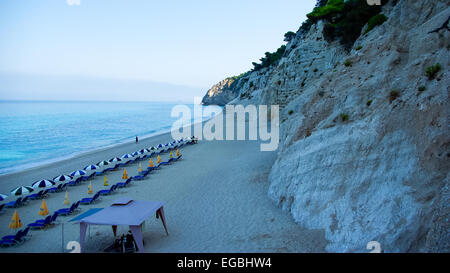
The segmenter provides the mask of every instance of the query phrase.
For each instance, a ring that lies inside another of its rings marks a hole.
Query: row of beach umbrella
[[[35,182],[30,186],[21,186],[16,188],[11,191],[11,195],[17,196],[30,193],[37,188],[43,188],[50,187],[54,186],[57,182],[66,182],[74,179],[72,178],[86,175],[88,171],[93,171],[98,170],[106,166],[116,164],[119,162],[124,161],[126,162],[134,158],[167,146],[173,146],[177,143],[181,143],[185,140],[181,139],[181,140],[172,142],[164,145],[160,144],[156,147],[146,148],[142,149],[131,154],[124,154],[121,158],[117,157],[114,157],[107,161],[104,160],[94,164],[86,166],[83,170],[78,170],[74,171],[68,175],[60,175],[56,177],[52,180],[43,179]],[[2,201],[9,197],[4,194],[0,194],[0,201]]]

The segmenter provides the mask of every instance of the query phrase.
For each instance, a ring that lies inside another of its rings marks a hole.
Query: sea
[[[136,135],[141,138],[170,131],[173,123],[181,118],[180,116],[171,117],[172,109],[181,103],[157,102],[91,102],[81,101],[77,102],[63,101],[0,101],[0,174],[10,173],[72,157],[84,152],[116,145],[135,140]],[[185,122],[191,123],[203,121],[212,117],[202,115],[207,106],[197,106],[203,111],[194,111],[194,104],[181,104],[191,109],[191,117],[184,117]]]

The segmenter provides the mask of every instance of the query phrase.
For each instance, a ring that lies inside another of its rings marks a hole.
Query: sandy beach
[[[58,218],[59,223],[44,230],[31,230],[32,237],[24,243],[14,247],[0,248],[0,252],[37,252],[54,253],[69,252],[65,248],[68,241],[79,241],[79,224],[70,223],[69,220],[91,208],[101,208],[111,205],[114,200],[124,196],[139,200],[163,201],[169,236],[166,236],[160,220],[151,217],[144,223],[144,236],[145,252],[153,253],[182,252],[323,252],[326,244],[322,231],[305,229],[293,221],[291,217],[273,204],[267,195],[268,185],[267,177],[277,152],[261,152],[259,141],[200,141],[195,145],[188,145],[181,148],[182,159],[151,173],[143,180],[132,182],[130,186],[120,189],[113,194],[101,197],[98,202],[86,206],[80,205],[81,211],[71,216],[63,216]],[[173,137],[168,133],[140,140],[138,144],[132,142],[105,149],[83,154],[74,158],[27,170],[17,173],[0,176],[0,192],[9,193],[15,186],[28,185],[39,179],[51,178],[61,174],[66,174],[90,164],[163,143],[169,142]],[[91,226],[86,239],[86,252],[101,252],[113,242],[114,237],[110,226]],[[16,209],[24,226],[42,217],[38,213],[42,200],[30,200],[27,205]],[[89,181],[74,187],[67,187],[71,203],[86,197],[93,197],[87,194]],[[45,199],[50,212],[67,206],[63,204],[65,191],[51,194]],[[15,209],[4,209],[0,216],[0,236],[16,233],[7,227]],[[123,166],[115,171],[106,174],[110,185],[122,181]],[[144,167],[149,163],[147,159],[125,166],[129,175],[136,175],[141,161]],[[91,181],[95,192],[109,187],[103,186],[103,176],[95,176]],[[128,227],[118,227],[118,235],[127,232]],[[168,159],[168,152],[162,155],[163,160]],[[15,200],[14,196],[2,202]]]

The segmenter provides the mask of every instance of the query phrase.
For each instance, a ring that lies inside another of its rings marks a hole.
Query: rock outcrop
[[[450,78],[448,74],[450,41],[450,33],[446,28],[430,33],[441,26],[450,16],[449,2],[445,0],[400,0],[388,2],[381,10],[389,19],[366,34],[364,29],[351,50],[347,51],[339,42],[327,42],[323,36],[324,21],[318,21],[307,31],[298,31],[296,37],[287,44],[286,53],[277,65],[258,72],[253,72],[238,80],[232,94],[222,103],[241,104],[277,104],[281,106],[281,133],[278,157],[270,172],[269,197],[284,210],[289,211],[300,225],[313,229],[323,229],[329,242],[326,250],[340,252],[367,252],[366,246],[369,241],[379,241],[384,252],[450,252],[450,197],[448,189],[450,174],[449,90]],[[426,69],[438,63],[441,68],[433,75],[427,74]]]

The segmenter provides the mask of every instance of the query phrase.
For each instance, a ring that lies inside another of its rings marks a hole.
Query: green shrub
[[[390,90],[389,99],[390,103],[391,103],[397,98],[400,96],[400,92],[397,90],[392,90],[391,92]]]
[[[325,6],[318,7],[314,8],[312,12],[308,14],[307,15],[308,18],[314,21],[316,21],[320,19],[329,18],[334,15],[343,11],[345,7],[345,1],[343,0],[328,0]]]
[[[368,100],[366,103],[367,106],[370,106],[372,104],[373,100]]]
[[[314,72],[318,72],[318,69],[316,68],[312,71]]]
[[[281,85],[281,80],[278,80],[277,83],[279,85]]]
[[[319,91],[318,94],[320,97],[323,97],[325,93],[324,91]]]
[[[336,39],[339,39],[341,43],[349,50],[360,35],[363,27],[373,16],[381,12],[381,6],[387,3],[387,0],[382,0],[381,5],[374,5],[372,6],[368,5],[366,0],[348,0],[344,2],[344,7],[343,9],[330,14],[322,18],[320,18],[329,21],[324,25],[323,34],[326,40],[330,42]],[[314,13],[311,15],[321,15],[318,13]],[[329,5],[330,0],[325,7]]]
[[[265,57],[264,57],[260,59],[261,63],[252,62],[253,67],[254,65],[253,71],[257,71],[263,68],[268,67],[272,65],[277,64],[282,57],[286,49],[286,45],[282,45],[282,46],[272,53],[268,52],[265,53]]]
[[[368,22],[368,26],[365,32],[365,34],[372,30],[375,27],[384,23],[387,19],[387,17],[383,14],[378,14],[370,18]]]
[[[431,66],[426,69],[426,74],[429,80],[430,80],[434,79],[437,73],[441,70],[441,66],[440,63],[436,63],[435,65]]]
[[[249,85],[250,89],[251,88],[254,86],[253,82],[250,82]]]
[[[350,60],[346,60],[344,63],[344,66],[348,67],[352,65],[352,62]]]
[[[284,41],[290,42],[288,41],[291,41],[296,35],[296,33],[291,31],[289,31],[285,33],[284,36]]]
[[[341,113],[340,116],[341,120],[344,122],[348,120],[349,119],[349,115],[345,113]]]
[[[418,89],[418,91],[422,92],[426,90],[426,87],[424,86],[420,86]]]
[[[363,48],[360,44],[359,46],[355,47],[355,50],[359,51],[360,50]]]
[[[293,110],[289,110],[288,113],[290,115],[291,115],[295,112]]]

